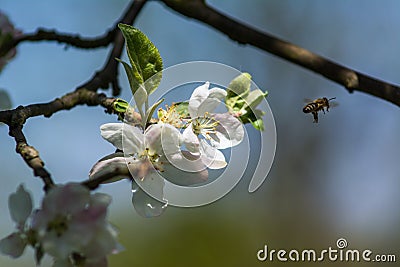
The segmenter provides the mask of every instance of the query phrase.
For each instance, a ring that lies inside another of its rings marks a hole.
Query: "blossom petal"
[[[207,113],[212,113],[218,106],[225,97],[226,95],[226,91],[222,89],[218,88],[213,88],[212,94],[210,93],[208,97],[200,104],[197,110],[197,116],[202,116]],[[212,90],[208,91],[211,92],[211,91]]]
[[[18,188],[16,192],[11,194],[9,197],[8,206],[9,204],[9,209],[12,220],[18,224],[18,227],[22,227],[24,226],[27,219],[31,213],[32,211],[32,202],[31,195],[25,190],[23,185],[21,184]]]
[[[103,124],[100,128],[102,137],[111,143],[117,148],[123,151],[128,154],[132,154],[142,150],[143,142],[144,139],[143,134],[139,128],[130,125],[125,123],[109,123]]]
[[[118,153],[113,153],[101,159],[97,162],[95,164],[92,168],[89,173],[89,179],[95,179],[108,173],[115,173],[117,170],[119,175],[101,183],[109,183],[117,181],[125,178],[130,177],[126,159],[123,152],[116,152]]]
[[[202,85],[197,87],[193,92],[190,98],[188,108],[189,113],[192,119],[193,118],[203,115],[203,114],[198,113],[199,106],[206,100],[209,95],[209,91],[208,90],[210,82],[207,82]]]
[[[202,161],[200,157],[192,154],[187,151],[182,151],[182,155],[181,153],[170,156],[163,165],[164,170],[165,171],[161,173],[164,178],[175,184],[184,186],[198,184],[207,181],[208,177],[208,171],[206,167]]]
[[[227,164],[226,160],[225,162],[225,157],[222,152],[208,144],[204,139],[200,139],[200,149],[201,157],[203,162],[208,168],[213,169],[219,169],[224,168]]]
[[[3,239],[0,240],[0,252],[13,258],[17,258],[21,256],[23,253],[26,246],[26,242],[22,239],[19,233],[13,233]]]
[[[193,153],[198,153],[199,151],[199,140],[198,138],[193,132],[192,124],[190,124],[184,131],[182,135],[183,143],[184,143],[187,150]]]
[[[244,135],[244,131],[243,124],[235,117],[228,113],[221,114],[213,114],[214,119],[218,121],[219,125],[216,128],[216,135],[219,141],[215,143],[215,147],[219,149],[223,149],[235,146],[242,142]]]
[[[132,193],[133,191],[132,201],[134,208],[138,214],[142,216],[147,218],[159,216],[164,212],[167,206],[167,204],[159,201],[150,196],[139,187],[135,182],[136,181],[132,181]]]
[[[90,192],[87,188],[83,186],[78,183],[68,183],[68,184],[57,186],[51,189],[44,198],[42,202],[42,209],[49,211],[52,215],[60,213],[60,207],[62,207],[64,213],[73,213],[78,212],[85,208],[89,202],[90,196]]]
[[[175,153],[180,150],[181,135],[178,129],[168,124],[155,124],[148,127],[145,132],[145,147],[150,149],[150,152],[155,153],[159,155],[166,154],[171,154]]]

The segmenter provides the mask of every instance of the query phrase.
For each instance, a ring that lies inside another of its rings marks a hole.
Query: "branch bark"
[[[28,118],[42,115],[48,117],[61,110],[68,110],[78,105],[84,105],[93,106],[100,105],[106,108],[106,112],[113,113],[113,103],[116,98],[107,98],[105,94],[99,94],[95,92],[100,88],[107,88],[110,82],[113,87],[113,94],[116,95],[120,92],[117,80],[118,70],[118,65],[115,59],[121,55],[124,44],[124,40],[122,34],[117,29],[117,24],[120,22],[128,24],[132,24],[147,0],[137,0],[132,2],[122,17],[115,24],[113,28],[104,38],[104,44],[110,36],[114,36],[112,50],[103,69],[99,71],[87,82],[83,85],[78,87],[75,91],[47,103],[34,104],[26,106],[20,106],[12,110],[0,111],[0,121],[9,126],[9,135],[15,139],[16,143],[16,152],[20,154],[29,167],[33,169],[34,175],[41,178],[44,184],[44,188],[46,191],[55,185],[50,174],[44,167],[44,161],[40,158],[38,150],[28,144],[23,132],[23,126]],[[41,34],[48,35],[49,39],[61,40],[63,37],[54,33],[46,33],[42,32]],[[64,37],[70,41],[83,42],[79,37],[71,38]],[[88,45],[87,41],[84,45]]]
[[[325,58],[296,45],[290,43],[277,38],[267,33],[258,31],[231,18],[206,5],[205,0],[193,0],[189,1],[171,0],[162,0],[168,7],[177,12],[188,17],[202,22],[220,31],[228,36],[233,40],[241,44],[250,44],[272,54],[317,73],[345,87],[351,93],[354,91],[360,91],[386,100],[400,107],[400,87],[396,85],[374,78]]]
[[[106,108],[106,112],[111,113],[113,112],[113,103],[116,98],[107,98],[104,94],[100,94],[84,89],[80,89],[56,99],[48,103],[34,104],[26,106],[27,107],[20,106],[12,110],[0,111],[0,121],[9,125],[9,135],[15,139],[16,143],[16,152],[20,154],[29,167],[34,171],[34,176],[39,177],[43,180],[44,188],[46,191],[52,187],[54,183],[49,172],[44,167],[44,163],[40,156],[38,151],[34,147],[29,145],[22,130],[25,122],[29,118],[42,115],[46,117],[49,117],[56,112],[62,110],[68,110],[78,105],[84,105],[93,106],[100,105]]]

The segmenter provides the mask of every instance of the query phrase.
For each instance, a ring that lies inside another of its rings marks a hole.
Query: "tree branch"
[[[0,121],[9,125],[9,135],[15,139],[16,143],[16,152],[20,154],[29,167],[33,169],[34,175],[41,178],[45,184],[44,189],[47,190],[52,187],[54,183],[49,172],[45,169],[43,160],[40,158],[39,153],[33,146],[29,146],[22,130],[24,124],[28,118],[42,115],[46,117],[49,117],[56,112],[62,110],[68,110],[78,105],[84,105],[93,106],[100,105],[106,108],[106,112],[113,113],[113,103],[116,98],[107,98],[104,94],[100,94],[84,89],[80,89],[70,93],[69,93],[48,103],[34,104],[26,106],[27,107],[20,106],[13,110],[0,111]]]
[[[115,57],[120,57],[124,44],[124,40],[122,35],[117,29],[118,22],[132,24],[147,0],[137,0],[132,2],[122,17],[105,36],[96,40],[83,39],[78,36],[71,36],[59,34],[54,31],[48,32],[40,29],[36,35],[26,35],[19,40],[16,44],[24,40],[54,40],[87,48],[94,46],[107,45],[112,40],[114,44],[113,48],[103,69],[95,74],[94,77],[82,86],[78,87],[75,91],[67,94],[48,103],[34,104],[26,106],[20,106],[13,110],[0,111],[0,122],[6,123],[9,127],[9,135],[15,139],[16,143],[16,152],[20,154],[29,167],[33,169],[34,175],[41,178],[44,183],[44,188],[47,192],[54,184],[50,174],[44,167],[44,163],[36,149],[28,144],[22,130],[27,119],[33,117],[42,115],[48,117],[61,110],[68,110],[76,106],[85,104],[89,106],[101,105],[106,108],[106,112],[110,113],[114,112],[113,106],[114,98],[108,98],[103,94],[97,94],[96,91],[100,88],[107,88],[110,82],[113,87],[113,94],[116,95],[120,92],[117,79],[118,67]]]
[[[241,44],[249,44],[259,48],[277,56],[315,72],[337,83],[342,85],[351,93],[354,91],[360,91],[386,100],[400,107],[400,87],[396,85],[371,77],[339,64],[291,43],[281,40],[267,33],[258,31],[231,18],[206,5],[203,0],[182,1],[178,0],[161,0],[170,8],[190,18],[193,18],[209,25],[227,35],[232,39]]]
[[[140,12],[147,0],[134,0],[131,4],[121,19],[114,25],[115,33],[113,42],[114,44],[113,48],[104,67],[100,71],[96,72],[94,76],[87,82],[77,88],[85,88],[92,91],[95,91],[100,88],[107,89],[110,83],[111,83],[113,90],[113,95],[115,96],[120,94],[120,90],[117,78],[118,76],[118,67],[119,65],[115,58],[120,58],[121,56],[125,41],[121,32],[117,30],[117,24],[122,23],[131,25],[137,16]]]

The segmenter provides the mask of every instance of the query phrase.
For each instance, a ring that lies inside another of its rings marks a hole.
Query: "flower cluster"
[[[226,97],[226,91],[219,88],[213,88],[209,89],[210,83],[206,82],[194,90],[189,101],[185,103],[185,112],[178,112],[178,108],[183,109],[175,104],[165,109],[159,109],[157,123],[150,124],[146,129],[127,123],[107,123],[100,127],[102,137],[124,153],[115,153],[97,163],[89,174],[93,179],[100,173],[115,166],[122,166],[124,161],[132,177],[133,205],[138,213],[146,217],[158,216],[164,211],[166,204],[163,196],[164,178],[178,185],[192,185],[205,182],[208,178],[208,169],[221,169],[227,165],[224,154],[219,150],[232,147],[240,143],[244,136],[244,129],[242,123],[230,113],[213,113]]]
[[[11,217],[16,224],[17,231],[11,234],[0,241],[0,252],[15,258],[21,256],[26,246],[30,244],[35,250],[36,258],[38,265],[45,253],[52,256],[54,260],[53,266],[107,266],[107,254],[117,253],[121,247],[116,240],[117,233],[106,220],[107,210],[111,200],[110,196],[100,193],[91,194],[87,188],[77,183],[68,184],[54,187],[44,197],[40,208],[32,212],[32,198],[22,185],[9,198],[9,208]]]

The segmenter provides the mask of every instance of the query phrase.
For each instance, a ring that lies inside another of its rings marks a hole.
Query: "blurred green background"
[[[169,207],[161,217],[149,219],[142,218],[134,212],[131,203],[130,183],[124,181],[101,187],[100,191],[114,195],[109,219],[120,229],[120,240],[127,250],[118,255],[110,257],[110,266],[272,266],[279,265],[302,266],[317,265],[376,266],[372,263],[349,263],[324,261],[319,263],[300,262],[296,263],[259,262],[255,254],[266,245],[272,249],[319,249],[335,248],[337,238],[346,238],[350,249],[370,249],[376,254],[395,254],[399,258],[400,186],[399,142],[400,120],[398,107],[379,99],[360,93],[349,94],[341,87],[317,75],[281,60],[253,47],[240,45],[211,28],[176,14],[157,1],[150,1],[146,5],[134,25],[143,31],[159,49],[166,67],[187,61],[204,60],[220,62],[250,73],[258,86],[269,91],[268,100],[275,117],[278,140],[275,162],[266,181],[255,193],[249,194],[247,190],[249,179],[245,177],[232,192],[220,200],[204,207],[188,209]],[[355,69],[384,80],[399,83],[400,63],[398,59],[400,43],[400,1],[354,0],[350,1],[302,0],[266,1],[214,0],[207,3],[239,20]],[[87,51],[52,43],[42,42],[20,44],[17,56],[0,75],[0,87],[8,90],[15,106],[49,101],[70,91],[90,78],[94,70],[100,69],[108,53],[106,48]],[[41,117],[30,119],[24,128],[28,142],[39,150],[49,170],[57,182],[78,181],[85,179],[93,163],[115,149],[99,137],[99,125],[116,120],[98,107],[79,107],[67,112],[60,112],[47,119]],[[84,36],[98,36],[113,24],[128,4],[127,0],[106,1],[102,0],[19,1],[1,0],[0,7],[21,31],[32,32],[38,27],[54,28],[62,32],[79,33]],[[22,182],[33,194],[37,205],[40,201],[42,184],[14,151],[15,143],[8,135],[7,127],[0,127],[0,178],[2,182],[0,198],[0,210],[4,212],[0,224],[0,237],[7,236],[14,228],[8,214],[7,197]],[[311,115],[302,114],[303,98],[336,97],[340,105],[321,117],[319,124],[313,124]],[[0,266],[34,266],[32,250],[28,249],[20,259],[12,260],[4,256],[0,256]],[[130,91],[124,74],[121,70],[122,98],[130,100]],[[43,266],[51,266],[51,260],[45,259]],[[384,266],[398,266],[395,262]]]

